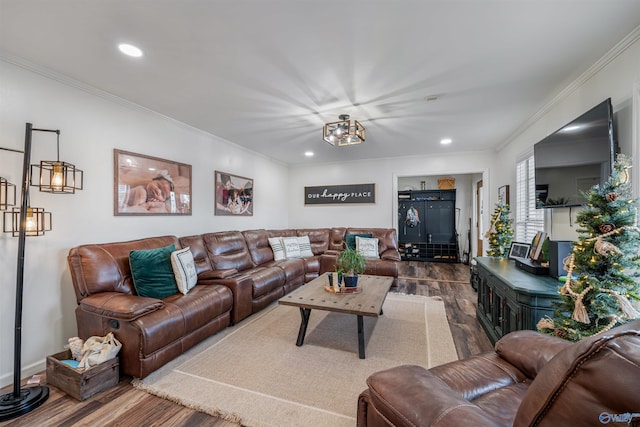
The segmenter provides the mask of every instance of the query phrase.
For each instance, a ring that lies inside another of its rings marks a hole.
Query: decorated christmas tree
[[[491,226],[489,230],[485,235],[489,242],[490,248],[487,252],[489,256],[505,258],[507,257],[509,252],[513,234],[512,221],[510,217],[510,208],[508,204],[502,204],[501,201],[497,204],[491,220]]]
[[[637,226],[637,202],[631,197],[630,159],[623,155],[618,155],[611,175],[605,184],[594,186],[586,195],[588,204],[577,216],[579,238],[565,264],[568,273],[566,282],[560,290],[561,296],[553,318],[542,318],[537,326],[539,331],[573,341],[605,332],[616,326],[640,317],[640,260],[639,256],[640,230]]]

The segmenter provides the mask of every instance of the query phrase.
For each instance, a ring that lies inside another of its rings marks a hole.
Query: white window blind
[[[517,195],[516,230],[515,237],[515,241],[526,243],[531,242],[536,233],[544,230],[544,213],[542,209],[535,209],[535,168],[533,154],[531,156],[517,163],[516,177]]]

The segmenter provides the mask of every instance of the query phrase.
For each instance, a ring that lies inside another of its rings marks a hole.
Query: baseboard
[[[38,373],[45,371],[46,367],[46,358],[39,361],[27,366],[23,366],[21,370],[21,379],[24,379]],[[11,372],[0,375],[0,388],[13,384],[13,371]]]

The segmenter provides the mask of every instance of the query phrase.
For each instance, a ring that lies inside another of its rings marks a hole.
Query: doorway
[[[475,225],[476,229],[477,247],[476,256],[482,256],[483,252],[483,229],[482,225],[483,211],[484,200],[483,199],[483,180],[479,180],[476,185],[476,223]]]

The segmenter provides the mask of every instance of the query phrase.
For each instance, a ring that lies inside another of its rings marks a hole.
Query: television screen
[[[566,207],[583,205],[586,201],[581,193],[589,191],[593,185],[604,183],[609,177],[616,150],[613,134],[613,119],[611,102],[609,98],[534,145],[535,180],[536,190],[536,208]]]

